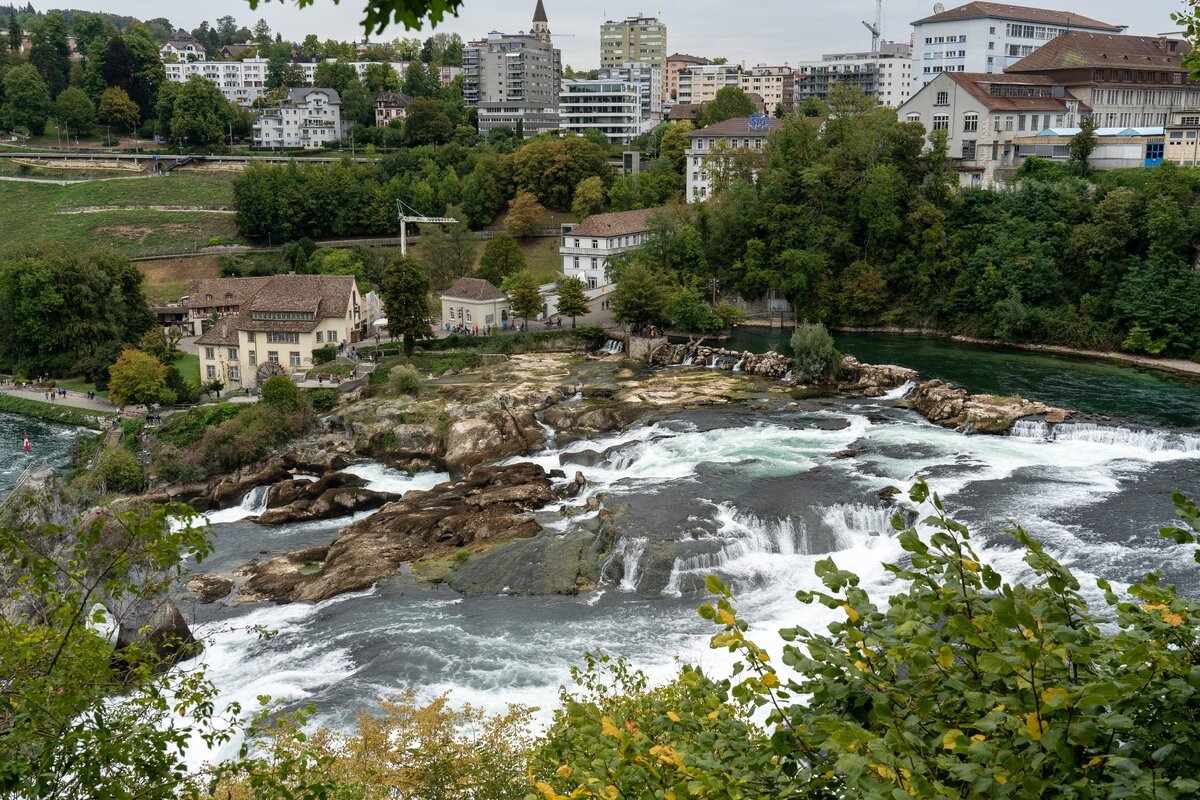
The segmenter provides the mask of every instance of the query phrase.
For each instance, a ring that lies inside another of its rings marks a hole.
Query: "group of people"
[[[658,326],[646,323],[647,324],[634,324],[629,327],[632,335],[644,338],[655,338],[661,336],[662,333]]]
[[[545,328],[562,328],[562,318],[560,315],[556,320],[552,318],[548,318],[545,322]]]
[[[65,398],[67,395],[67,389],[60,387],[53,388],[45,392],[46,401],[53,403],[60,398]]]

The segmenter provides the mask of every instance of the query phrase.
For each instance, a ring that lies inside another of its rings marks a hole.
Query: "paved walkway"
[[[10,385],[0,387],[0,391],[8,395],[51,405],[59,405],[94,411],[110,413],[120,410],[101,396],[93,400],[88,399],[86,394],[68,390],[65,397],[57,396],[52,403],[48,398],[46,392],[33,389],[20,389]]]

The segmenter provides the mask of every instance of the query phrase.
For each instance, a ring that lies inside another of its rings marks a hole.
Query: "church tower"
[[[531,32],[538,39],[547,43],[551,42],[551,33],[548,24],[548,19],[543,4],[543,0],[538,0],[533,18],[533,22]]]

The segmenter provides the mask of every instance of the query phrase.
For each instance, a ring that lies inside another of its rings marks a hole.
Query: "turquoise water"
[[[942,338],[835,332],[834,336],[838,349],[869,363],[892,363],[918,370],[923,377],[935,377],[964,386],[974,392],[1017,395],[1078,411],[1103,415],[1142,425],[1200,428],[1200,380],[1170,377],[1146,368],[1103,361],[983,345],[966,344]],[[725,347],[760,352],[772,349],[789,353],[790,330],[739,329]]]
[[[75,428],[12,414],[0,413],[0,498],[4,497],[29,464],[40,465],[43,459],[47,459],[49,467],[64,468],[69,462],[68,450],[76,434]],[[31,450],[27,456],[22,449],[24,435],[29,435]]]

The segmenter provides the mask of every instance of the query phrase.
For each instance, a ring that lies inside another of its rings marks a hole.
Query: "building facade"
[[[553,46],[544,8],[539,0],[535,13],[531,32],[512,35],[492,31],[486,39],[467,43],[463,57],[464,103],[478,109],[478,124],[481,134],[501,129],[520,130],[526,137],[558,129],[560,83],[562,72],[560,51]]]
[[[611,144],[628,144],[645,130],[642,119],[640,94],[637,85],[618,80],[578,80],[564,79],[561,85],[559,112],[561,130],[581,134],[589,130],[595,130],[605,135]]]
[[[741,89],[748,94],[755,93],[762,97],[768,113],[774,113],[778,109],[785,113],[793,112],[795,105],[796,72],[785,63],[783,66],[773,66],[761,65],[743,70],[739,77]]]
[[[707,65],[711,63],[708,59],[687,54],[676,53],[668,56],[666,60],[664,84],[664,99],[673,101],[677,99],[679,74],[681,70],[697,66]]]
[[[1082,31],[1100,34],[1121,34],[1125,27],[1100,21],[1075,13],[988,2],[969,2],[964,5],[937,13],[913,22],[912,94],[942,72],[999,73],[1063,33],[1070,31]]]
[[[590,215],[579,224],[563,224],[560,248],[563,275],[580,279],[588,290],[599,290],[599,295],[610,292],[613,285],[607,274],[607,260],[611,257],[638,249],[644,245],[649,230],[651,217],[664,210],[657,208]]]
[[[443,330],[452,330],[457,327],[506,330],[513,321],[510,304],[507,295],[484,279],[463,277],[457,280],[441,296]]]
[[[739,87],[741,82],[741,69],[739,65],[724,64],[720,65],[702,65],[680,70],[678,75],[677,102],[681,104],[700,104],[712,101],[720,89],[728,87]]]
[[[662,120],[664,115],[663,104],[664,89],[663,84],[663,71],[658,67],[649,63],[631,62],[618,67],[599,69],[598,78],[602,80],[619,81],[634,86],[638,92],[641,118],[644,122],[649,121],[657,122]]]
[[[873,96],[884,106],[897,107],[907,100],[911,86],[912,71],[911,48],[908,44],[882,41],[877,52],[868,51],[852,53],[825,54],[819,61],[802,62],[795,67],[796,78],[795,101],[801,104],[808,96],[827,100],[832,87],[838,83],[848,83],[862,93]]]
[[[178,29],[170,37],[160,48],[160,57],[165,61],[169,60],[190,61],[204,60],[206,56],[206,50],[198,40],[186,31]]]
[[[376,97],[375,108],[375,125],[380,127],[389,125],[392,120],[405,119],[407,107],[411,101],[409,97],[403,93],[387,92],[382,92]]]
[[[274,275],[265,279],[228,278],[205,282],[211,292],[245,297],[238,313],[224,316],[197,340],[202,381],[220,380],[230,389],[256,386],[275,374],[291,375],[296,380],[314,366],[313,350],[360,341],[364,333],[363,301],[354,276],[298,275]],[[247,287],[238,286],[237,281],[257,281]]]
[[[761,152],[765,146],[770,133],[783,124],[781,120],[772,116],[760,114],[747,118],[734,118],[687,133],[690,143],[685,162],[686,184],[685,198],[687,202],[700,202],[712,197],[715,173],[720,168],[715,159],[727,157],[733,151]]]
[[[229,101],[240,106],[249,106],[265,94],[268,66],[268,60],[264,58],[248,58],[240,61],[212,61],[204,60],[167,62],[163,64],[167,80],[180,83],[186,82],[191,75],[201,75],[218,86]],[[314,82],[317,68],[323,60],[312,58],[298,58],[291,61],[303,71],[305,84],[310,85]],[[365,77],[366,70],[373,62],[350,62],[361,80]],[[403,79],[408,67],[408,62],[386,62]]]
[[[344,132],[340,111],[340,98],[336,90],[329,88],[302,88],[289,90],[283,107],[263,109],[253,128],[253,143],[255,147],[268,148],[297,148],[316,149],[343,138]]]
[[[1193,166],[1200,165],[1200,110],[1199,106],[1173,112],[1164,133],[1165,144],[1163,158],[1179,166]]]
[[[600,68],[618,67],[629,62],[641,62],[653,64],[666,72],[667,46],[667,26],[657,18],[638,15],[617,21],[609,20],[602,23],[600,31]]]
[[[1090,169],[1103,170],[1157,166],[1164,161],[1164,128],[1149,127],[1145,128],[1099,128],[1094,131],[1096,145],[1088,160]],[[1033,157],[1064,163],[1069,162],[1071,140],[1080,132],[1082,128],[1048,128],[1038,133],[1016,137],[1013,141],[1016,167],[1028,158]]]
[[[1110,35],[1074,31],[1064,34],[1008,68],[1008,74],[1047,76],[1091,108],[1098,128],[1165,127],[1176,110],[1200,107],[1200,83],[1193,80],[1181,60],[1192,50],[1189,42],[1169,37]]]
[[[1062,86],[1044,75],[1003,75],[979,73],[941,73],[927,84],[896,111],[900,120],[921,123],[927,131],[945,131],[951,160],[964,186],[987,187],[1006,180],[1017,166],[1016,138],[1034,135],[1048,128],[1074,128],[1092,110]]]

